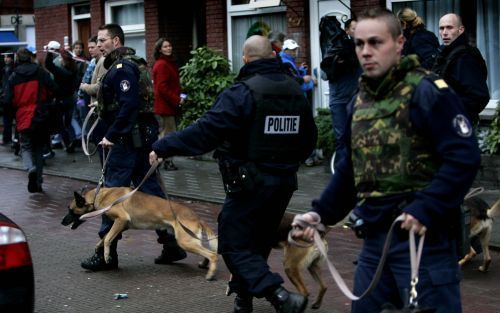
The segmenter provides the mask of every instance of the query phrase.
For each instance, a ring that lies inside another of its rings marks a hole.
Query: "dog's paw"
[[[206,258],[205,258],[198,263],[198,267],[202,269],[208,269],[209,260]]]

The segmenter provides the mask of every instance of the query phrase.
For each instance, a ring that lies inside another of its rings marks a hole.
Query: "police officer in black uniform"
[[[267,261],[271,248],[271,239],[278,226],[293,193],[298,188],[296,175],[300,162],[307,158],[315,146],[317,133],[309,104],[295,81],[281,71],[267,38],[255,34],[247,39],[243,48],[245,65],[241,69],[236,83],[221,93],[211,109],[194,124],[182,131],[170,134],[154,143],[150,158],[151,163],[159,157],[166,158],[176,155],[199,155],[216,149],[214,156],[218,161],[226,193],[226,199],[218,220],[218,249],[232,275],[232,279],[229,283],[230,289],[237,294],[234,309],[237,313],[252,312],[252,297],[266,297],[278,312],[303,312],[308,300],[301,295],[289,292],[280,285],[284,282],[279,274],[270,271]]]
[[[101,81],[101,87],[98,93],[98,103],[97,110],[101,121],[100,134],[94,134],[102,138],[101,145],[109,154],[105,168],[105,187],[130,187],[131,183],[138,186],[150,168],[148,160],[148,156],[152,144],[158,137],[158,125],[152,110],[152,102],[142,101],[147,95],[141,94],[147,90],[141,90],[141,74],[137,63],[133,61],[135,54],[134,49],[123,47],[124,33],[120,26],[116,24],[107,24],[100,27],[98,33],[98,47],[106,58],[104,64],[108,71]],[[95,271],[115,269],[118,267],[117,242],[121,237],[121,233],[118,238],[112,242],[110,254],[111,261],[106,264],[103,254],[103,248],[98,249],[92,256],[81,263],[82,268]],[[157,231],[160,237],[158,241],[165,245],[162,254],[154,263],[168,263],[185,258],[186,254],[177,244],[174,236],[166,232]],[[165,197],[154,173],[142,184],[140,191],[161,197]],[[99,235],[102,239],[109,231],[114,223],[105,215],[102,215],[102,223]]]
[[[329,184],[319,199],[314,201],[312,210],[302,215],[303,220],[312,223],[320,218],[323,223],[332,225],[340,221],[353,209],[351,219],[357,233],[364,241],[357,263],[354,281],[354,294],[359,295],[365,291],[373,278],[382,253],[384,243],[391,224],[396,217],[403,213],[403,222],[397,226],[390,243],[389,252],[378,285],[364,298],[352,303],[352,313],[380,312],[387,301],[399,308],[406,304],[411,276],[408,230],[426,235],[422,253],[417,287],[418,303],[421,307],[432,307],[439,313],[462,313],[460,295],[460,271],[457,260],[456,227],[459,223],[460,206],[476,175],[480,162],[478,144],[461,101],[442,79],[421,69],[415,55],[401,58],[404,41],[399,22],[390,11],[378,8],[367,11],[359,17],[355,33],[356,53],[364,71],[360,81],[360,91],[350,105],[347,126],[341,149],[337,150],[338,166]],[[307,227],[302,231],[297,231],[295,237],[311,240],[313,227]]]

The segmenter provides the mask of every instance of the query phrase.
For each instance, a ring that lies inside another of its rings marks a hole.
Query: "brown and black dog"
[[[491,258],[489,250],[489,242],[491,237],[493,222],[493,218],[500,216],[500,200],[497,200],[491,207],[483,200],[477,196],[465,199],[464,204],[470,211],[471,218],[470,229],[470,233],[469,237],[478,236],[480,241],[483,252],[483,264],[479,267],[479,271],[483,272],[487,272],[491,262]],[[469,261],[476,256],[476,251],[470,246],[470,252],[462,259],[458,262],[461,266]]]
[[[320,308],[327,287],[322,278],[321,273],[321,265],[325,260],[315,245],[303,242],[304,246],[300,246],[292,244],[288,241],[288,234],[292,227],[291,225],[295,215],[290,213],[285,213],[280,224],[276,237],[275,248],[280,248],[284,250],[283,264],[285,272],[287,276],[296,288],[299,293],[307,297],[309,296],[309,292],[305,284],[301,273],[307,269],[314,280],[319,286],[318,294],[311,307],[314,309]],[[326,232],[321,234],[326,247],[328,247],[326,240],[324,238]]]
[[[217,266],[217,241],[214,233],[210,227],[203,221],[189,208],[179,203],[137,191],[124,201],[112,206],[105,214],[114,222],[111,229],[102,240],[98,241],[97,248],[104,246],[104,255],[106,262],[109,262],[110,245],[119,233],[127,229],[152,229],[150,230],[173,228],[177,242],[182,249],[202,256],[206,258],[200,262],[199,267],[206,267],[208,262],[208,271],[206,275],[207,280],[214,280]],[[130,192],[132,188],[120,187],[113,188],[101,188],[94,202],[95,188],[82,195],[76,192],[69,206],[69,213],[62,219],[62,224],[66,226],[72,224],[72,229],[76,229],[82,222],[79,218],[85,214],[107,206],[117,199]],[[203,246],[201,240],[203,231],[209,240],[210,249]]]

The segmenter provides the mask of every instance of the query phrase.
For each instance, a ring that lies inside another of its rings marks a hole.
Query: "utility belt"
[[[219,160],[219,169],[221,174],[224,187],[226,194],[233,194],[242,192],[247,191],[252,191],[255,187],[258,182],[262,180],[262,174],[253,162],[249,162],[239,165],[226,159],[222,159],[224,160]]]
[[[120,144],[125,145],[131,144],[135,149],[151,149],[152,145],[158,138],[158,127],[154,125],[136,124],[133,128],[130,134],[118,137],[116,141]]]

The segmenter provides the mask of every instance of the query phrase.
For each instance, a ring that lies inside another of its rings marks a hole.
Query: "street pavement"
[[[226,280],[229,274],[221,259],[216,281],[208,282],[204,280],[205,270],[196,267],[200,256],[192,255],[174,265],[154,265],[153,260],[161,251],[154,232],[133,230],[126,231],[118,247],[120,266],[118,271],[92,273],[84,270],[79,266],[80,261],[89,256],[98,239],[96,234],[100,224],[100,218],[92,219],[73,231],[61,225],[60,221],[65,214],[74,190],[78,190],[87,184],[95,184],[101,175],[97,156],[89,160],[80,152],[69,154],[57,149],[55,158],[47,161],[44,178],[44,193],[30,194],[26,190],[27,178],[19,158],[13,154],[9,147],[0,147],[0,173],[2,180],[0,191],[0,210],[22,226],[28,237],[34,261],[36,281],[36,312],[192,312],[196,313],[231,312],[233,297],[225,297]],[[174,158],[179,171],[162,171],[162,175],[171,196],[195,210],[212,228],[216,229],[216,217],[224,196],[216,163],[205,155],[202,160],[186,158]],[[500,252],[492,251],[492,264],[488,273],[484,274],[476,270],[482,261],[478,256],[463,269],[462,292],[464,313],[482,312],[487,313],[499,312],[500,302],[497,292],[500,286]],[[338,225],[328,233],[327,238],[330,247],[329,256],[350,287],[361,242],[355,238],[350,230]],[[304,167],[299,170],[299,188],[288,207],[291,212],[299,212],[310,206],[310,200],[319,195],[330,178],[325,166]],[[324,267],[323,275],[329,286],[322,308],[313,312],[349,312],[349,302],[338,290]],[[285,276],[282,269],[281,251],[273,250],[269,260],[271,268]],[[275,312],[265,300],[256,300],[254,313]],[[316,294],[317,287],[307,273],[303,273],[313,298]],[[489,202],[498,197],[497,191],[487,191],[485,195]],[[126,293],[129,299],[113,300],[114,293]],[[285,285],[290,291],[295,289],[285,277]]]

